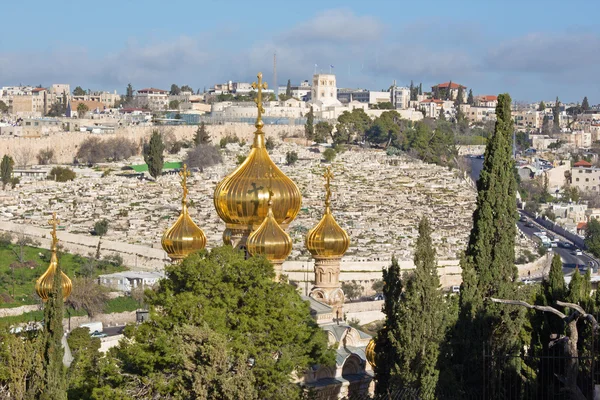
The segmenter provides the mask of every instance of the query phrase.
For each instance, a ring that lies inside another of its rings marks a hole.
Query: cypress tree
[[[309,140],[313,140],[314,136],[314,116],[313,107],[311,106],[309,111],[306,116],[307,120],[305,124],[305,137]]]
[[[556,98],[555,104],[552,111],[553,111],[553,129],[555,133],[560,131],[560,102],[558,96]]]
[[[439,119],[439,120],[444,121],[446,121],[445,111],[442,105],[440,112]]]
[[[454,352],[465,389],[480,394],[483,378],[481,370],[483,347],[486,342],[491,345],[490,351],[501,354],[512,354],[519,348],[518,339],[523,314],[520,309],[503,307],[485,301],[491,296],[507,299],[514,298],[518,271],[515,265],[516,207],[516,185],[512,155],[512,145],[513,123],[511,117],[511,100],[509,94],[499,94],[496,110],[497,119],[494,132],[486,146],[483,167],[477,185],[478,194],[473,219],[473,225],[466,251],[461,261],[463,283],[460,295],[460,313],[457,327],[455,348]],[[509,366],[499,365],[494,369],[505,374],[510,372]]]
[[[539,102],[538,111],[544,111],[546,109],[546,105],[545,105],[544,101]]]
[[[548,305],[554,305],[557,300],[563,301],[565,294],[565,287],[564,274],[562,268],[562,261],[559,254],[554,254],[550,270],[548,275],[548,279],[544,281],[543,286]]]
[[[452,100],[451,88],[452,86],[452,81],[450,80],[448,84],[448,86],[445,93],[444,100]]]
[[[436,398],[436,390],[439,374],[437,367],[440,345],[445,335],[444,304],[441,293],[438,289],[440,284],[434,250],[431,238],[431,228],[427,219],[423,217],[419,224],[419,236],[417,240],[414,258],[415,269],[414,274],[403,277],[405,289],[399,304],[397,321],[398,325],[397,330],[394,334],[395,343],[400,345],[392,352],[399,358],[395,360],[390,379],[391,387],[417,389],[421,399],[432,400]]]
[[[395,363],[398,358],[398,349],[400,346],[395,336],[400,322],[398,319],[398,310],[403,289],[402,284],[400,267],[395,257],[393,255],[391,264],[389,268],[383,270],[383,279],[384,285],[383,290],[384,300],[383,311],[386,316],[384,326],[376,335],[375,358],[376,364],[374,368],[376,385],[375,390],[376,394],[381,396],[388,393],[390,386],[390,378],[392,371],[396,372],[398,367]]]
[[[578,268],[577,267],[571,278],[568,289],[567,302],[578,304],[583,300],[583,296],[584,284],[583,280]]]
[[[288,79],[286,89],[286,96],[287,98],[291,98],[292,96],[291,83],[290,79]]]
[[[468,93],[467,104],[472,105],[474,105],[474,98],[473,93],[471,88]]]
[[[417,94],[421,95],[423,94],[422,89],[422,83],[420,83],[419,86],[419,93]]]
[[[409,88],[410,94],[410,100],[416,100],[414,82],[413,84],[413,80],[411,80]]]
[[[9,155],[4,155],[0,164],[0,179],[2,183],[2,189],[4,190],[6,186],[10,181],[12,176],[13,171],[14,161]]]
[[[458,90],[457,94],[457,98],[455,100],[455,106],[457,107],[464,102],[464,93],[463,88],[460,84]]]
[[[589,110],[590,109],[589,102],[587,97],[588,96],[584,97],[582,103],[581,108],[584,112]]]
[[[63,359],[64,351],[62,347],[63,329],[62,322],[64,313],[61,272],[60,262],[58,262],[54,277],[52,290],[44,308],[43,334],[41,342],[42,347],[43,361],[44,381],[42,386],[43,390],[39,398],[42,400],[67,400],[67,390],[66,372],[63,363]]]
[[[149,143],[144,144],[144,160],[148,166],[148,169],[151,176],[156,179],[161,174],[164,164],[164,157],[163,153],[165,148],[163,141],[162,136],[158,130],[154,130],[150,139]]]
[[[584,309],[589,309],[591,305],[591,297],[590,299],[592,287],[591,280],[591,268],[588,267],[583,277],[582,286],[582,295],[581,304]]]

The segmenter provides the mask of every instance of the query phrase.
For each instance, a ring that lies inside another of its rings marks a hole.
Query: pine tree
[[[557,95],[555,104],[552,111],[553,113],[553,131],[556,133],[560,131],[560,102],[558,97]]]
[[[539,102],[538,111],[542,111],[542,112],[546,109],[546,105],[545,105],[544,101]]]
[[[9,155],[4,155],[0,164],[0,179],[2,183],[2,189],[4,190],[6,186],[11,180],[13,171],[14,161]]]
[[[394,343],[398,346],[393,353],[397,355],[390,379],[390,388],[414,388],[418,390],[421,399],[435,399],[436,390],[439,373],[437,366],[441,343],[445,335],[444,303],[441,293],[438,289],[440,284],[434,250],[431,238],[431,228],[427,219],[423,217],[419,224],[419,236],[417,240],[414,258],[415,269],[414,273],[404,278],[405,291],[399,304],[398,315],[398,327],[394,335]]]
[[[584,112],[589,110],[590,109],[589,102],[587,97],[588,96],[584,97],[582,103],[581,108]]]
[[[313,140],[314,136],[314,116],[313,107],[311,106],[309,111],[306,115],[307,120],[305,124],[305,136],[307,140]]]
[[[158,130],[153,130],[151,138],[149,143],[145,143],[143,151],[144,155],[144,160],[148,166],[149,173],[156,180],[161,173],[164,165],[164,155],[163,155],[165,147],[163,141],[162,136]]]
[[[511,100],[509,94],[499,94],[496,110],[497,120],[495,126],[495,130],[486,147],[483,166],[477,185],[478,192],[472,227],[467,248],[461,262],[463,283],[460,295],[460,314],[455,335],[456,339],[454,352],[463,384],[464,389],[480,393],[483,378],[481,369],[483,348],[484,344],[489,343],[493,353],[512,354],[519,348],[518,340],[523,312],[512,309],[508,313],[505,307],[499,307],[495,304],[486,303],[486,298],[493,297],[509,299],[514,298],[518,272],[515,266],[516,206],[516,185],[512,155],[512,143],[513,123],[511,117]],[[512,370],[504,364],[496,367],[506,375]]]
[[[130,82],[127,86],[126,91],[126,103],[128,103],[132,101],[133,99],[133,88],[131,83]]]
[[[468,94],[467,103],[468,104],[472,106],[473,104],[474,106],[474,98],[473,94],[472,89],[470,89]]]
[[[290,79],[288,79],[286,89],[286,96],[288,99],[292,97],[291,83]]]
[[[198,127],[193,138],[193,143],[197,146],[201,144],[206,144],[210,142],[211,138],[206,129],[205,123],[201,121],[201,123]]]
[[[61,271],[61,266],[59,261],[54,276],[52,290],[48,299],[44,306],[43,336],[41,342],[43,358],[44,381],[42,386],[44,387],[42,394],[39,398],[42,400],[67,400],[67,387],[66,372],[63,363],[63,359],[64,351],[62,347],[63,330],[62,323],[64,313]]]
[[[385,322],[383,328],[377,333],[375,351],[375,367],[374,367],[376,386],[375,391],[377,395],[383,395],[387,394],[390,387],[390,378],[392,371],[398,371],[394,360],[398,360],[398,349],[400,345],[396,339],[395,334],[400,323],[398,319],[398,311],[403,290],[401,276],[401,270],[397,260],[393,255],[391,264],[389,268],[383,270],[383,279],[384,285],[383,290],[384,300],[383,311],[385,315]]]

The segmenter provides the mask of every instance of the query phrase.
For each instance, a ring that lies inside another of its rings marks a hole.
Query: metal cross
[[[183,197],[182,202],[185,202],[187,198],[188,193],[187,182],[187,178],[191,176],[190,172],[187,168],[187,164],[183,164],[183,167],[181,171],[179,171],[179,174],[181,178],[181,185],[183,189]]]
[[[326,205],[329,205],[331,196],[331,192],[330,183],[331,180],[334,176],[331,170],[331,167],[327,167],[325,172],[323,176],[326,180],[325,186],[326,190],[326,197],[325,199]]]
[[[265,111],[262,104],[262,90],[268,88],[268,86],[266,82],[262,82],[262,74],[260,71],[257,76],[258,80],[258,84],[257,82],[253,82],[251,86],[252,86],[253,89],[257,90],[257,95],[254,101],[257,105],[258,110],[258,114],[257,121],[261,121],[261,117],[262,115]]]
[[[52,227],[51,235],[52,239],[52,248],[55,249],[58,241],[57,237],[56,232],[57,227],[60,222],[56,215],[56,212],[53,212],[52,217],[48,222]]]

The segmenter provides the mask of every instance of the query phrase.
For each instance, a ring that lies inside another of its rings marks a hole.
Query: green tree
[[[178,110],[180,105],[180,102],[177,100],[173,100],[169,102],[169,109],[174,110]]]
[[[201,121],[201,123],[198,127],[193,138],[193,143],[197,146],[201,144],[208,144],[211,140],[211,138],[206,129],[205,123]]]
[[[294,165],[298,159],[298,155],[297,152],[293,151],[290,151],[286,153],[286,164],[289,165]]]
[[[366,133],[366,140],[374,144],[384,145],[386,147],[398,140],[398,136],[400,133],[400,127],[399,123],[401,119],[400,114],[396,111],[385,111],[378,117],[374,121]]]
[[[422,83],[420,83],[419,86],[419,93],[417,94],[421,95],[423,94],[422,87]]]
[[[491,296],[510,300],[515,297],[518,272],[515,265],[516,209],[516,185],[512,155],[512,143],[513,123],[511,117],[511,100],[509,94],[499,94],[496,113],[495,131],[486,146],[483,167],[477,185],[478,194],[473,219],[473,225],[466,251],[461,261],[463,283],[460,294],[460,314],[455,335],[456,341],[454,352],[458,359],[459,371],[464,389],[480,393],[483,378],[480,367],[484,343],[490,343],[493,354],[512,354],[519,349],[519,333],[521,328],[523,313],[518,310],[508,310],[495,304],[487,304],[485,300]],[[507,376],[513,372],[511,365],[499,364],[496,368]]]
[[[410,99],[411,101],[416,100],[416,93],[413,81],[412,79],[409,86]]]
[[[7,113],[9,108],[4,101],[0,101],[0,113]]]
[[[76,108],[77,112],[78,118],[84,118],[86,113],[89,111],[89,107],[84,103],[79,103]]]
[[[179,95],[181,92],[181,90],[178,85],[174,84],[172,84],[170,90],[169,94],[175,96],[175,95]]]
[[[272,150],[274,149],[276,145],[275,146],[275,141],[272,137],[268,137],[265,142],[265,148],[268,150]]]
[[[383,291],[384,285],[384,281],[380,279],[374,281],[371,287],[371,289],[377,293],[381,293]]]
[[[518,148],[522,151],[526,150],[530,147],[529,136],[526,132],[517,132],[515,135],[516,144]]]
[[[548,115],[544,115],[543,119],[542,128],[542,134],[546,135],[550,135],[552,132],[551,133],[550,123],[550,119]]]
[[[102,237],[107,233],[108,229],[108,221],[105,219],[101,219],[103,220],[97,221],[94,225],[94,234],[98,236]]]
[[[553,132],[555,133],[560,132],[560,108],[561,104],[557,95],[554,107],[552,108],[553,118]]]
[[[303,301],[293,286],[273,281],[274,271],[270,262],[261,257],[245,258],[244,253],[227,245],[189,255],[180,265],[166,266],[166,279],[162,279],[153,293],[147,292],[148,302],[153,311],[152,322],[129,328],[125,333],[131,343],[122,342],[116,352],[126,374],[138,379],[144,377],[152,392],[162,398],[188,392],[192,398],[225,399],[247,398],[252,399],[299,399],[301,388],[290,379],[292,372],[300,373],[313,364],[333,365],[333,355],[327,348],[326,336],[311,317],[308,302]]]
[[[444,121],[446,121],[446,117],[444,107],[443,109],[443,105],[440,110],[439,116],[439,120]]]
[[[332,162],[335,158],[337,154],[335,150],[331,148],[327,148],[323,153],[323,155],[324,159],[328,162]]]
[[[73,95],[76,96],[82,96],[86,95],[86,91],[80,86],[77,86],[73,91]]]
[[[450,80],[446,89],[444,93],[444,100],[452,100],[452,81]]]
[[[399,320],[399,310],[403,288],[401,276],[401,269],[395,256],[392,256],[392,260],[391,264],[387,269],[383,269],[383,280],[384,284],[383,289],[384,300],[383,311],[385,315],[385,322],[382,329],[378,332],[375,338],[375,364],[374,368],[376,385],[375,390],[376,395],[383,396],[387,394],[390,387],[391,374],[398,372],[399,367],[396,363],[400,358],[399,351],[402,344],[397,341],[396,334],[402,321]]]
[[[64,182],[71,181],[75,179],[76,175],[74,171],[67,167],[61,167],[57,166],[52,168],[47,177],[47,180],[53,180],[57,182]]]
[[[590,108],[589,102],[587,97],[588,96],[584,97],[582,103],[581,108],[584,112],[589,110]]]
[[[323,143],[327,142],[327,138],[332,135],[333,127],[329,122],[321,121],[315,125],[314,132],[314,141],[318,143]]]
[[[473,94],[472,89],[470,89],[468,95],[467,100],[467,104],[471,105],[472,107],[474,104],[474,98]]]
[[[462,85],[459,85],[459,87],[457,93],[457,98],[456,98],[454,103],[456,108],[461,104],[463,104],[464,100],[464,90]]]
[[[307,140],[312,141],[314,137],[315,132],[314,129],[314,116],[313,107],[311,106],[309,111],[306,115],[307,120],[305,124],[305,136]]]
[[[545,105],[544,101],[540,101],[538,108],[538,111],[544,111],[546,109],[546,105]]]
[[[562,260],[559,254],[554,254],[547,280],[544,280],[543,285],[544,290],[547,301],[547,304],[554,305],[557,300],[564,301],[566,294]]]
[[[588,250],[596,257],[600,257],[600,222],[594,218],[590,218],[587,224],[585,231],[585,244]]]
[[[180,89],[180,95],[182,91],[183,92],[189,92],[193,94],[194,92],[194,91],[192,87],[188,85],[182,85]]]
[[[286,88],[286,92],[285,94],[287,98],[291,98],[292,96],[291,82],[290,79],[288,79]]]
[[[12,177],[14,164],[14,160],[9,155],[4,155],[0,164],[0,179],[2,182],[2,189],[4,190],[6,186],[10,181]]]
[[[63,363],[64,351],[62,347],[63,329],[62,322],[64,315],[64,311],[61,274],[62,274],[60,259],[54,274],[53,285],[48,299],[44,305],[44,309],[43,330],[41,343],[42,347],[42,367],[44,371],[43,382],[43,392],[39,398],[42,400],[67,400],[67,389],[66,372]]]
[[[151,176],[156,180],[161,173],[164,165],[164,151],[165,147],[162,136],[158,130],[154,130],[151,137],[149,142],[144,144],[143,150],[144,160],[148,166],[148,169]]]
[[[130,103],[133,99],[133,93],[134,91],[131,83],[129,83],[126,88],[126,92],[125,99],[126,103]]]
[[[372,123],[371,119],[362,108],[358,108],[351,111],[353,112],[344,111],[338,118],[338,122],[336,126],[336,131],[333,135],[333,144],[349,144],[355,140],[364,140],[365,135]]]
[[[568,289],[568,293],[566,298],[567,302],[578,304],[584,299],[584,282],[582,277],[578,268],[576,268],[574,273],[572,274]]]
[[[395,351],[397,355],[390,379],[390,388],[414,388],[418,390],[422,399],[436,399],[436,391],[439,374],[437,366],[441,343],[445,336],[444,302],[439,288],[440,284],[434,250],[431,238],[431,228],[427,219],[423,217],[419,224],[419,236],[417,240],[414,258],[415,270],[414,274],[406,274],[403,279],[405,289],[398,308],[398,327],[393,336],[400,347]]]
[[[354,280],[350,281],[345,281],[341,283],[341,286],[342,290],[347,298],[351,300],[354,300],[358,298],[362,295],[363,291],[363,287],[359,283]]]

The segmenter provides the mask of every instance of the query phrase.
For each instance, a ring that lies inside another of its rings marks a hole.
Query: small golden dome
[[[184,163],[183,169],[179,174],[182,178],[181,183],[183,190],[182,205],[182,209],[177,220],[164,234],[161,241],[162,247],[172,260],[179,260],[184,258],[193,252],[198,251],[204,248],[206,244],[206,237],[204,233],[194,222],[189,215],[187,204],[187,196],[188,192],[187,185],[187,178],[191,174]]]
[[[338,225],[331,213],[330,206],[330,199],[331,195],[330,184],[330,180],[333,176],[329,167],[324,176],[326,179],[326,186],[325,212],[319,223],[312,229],[308,233],[306,237],[306,247],[315,258],[338,258],[343,256],[349,247],[350,242],[349,237],[345,230]]]
[[[375,367],[376,365],[375,355],[376,357],[375,350],[376,343],[373,337],[369,342],[365,349],[365,355],[367,360],[371,366],[371,367]]]
[[[258,89],[258,94],[255,101],[258,107],[258,116],[255,124],[256,128],[254,142],[249,155],[243,163],[216,186],[214,194],[214,205],[219,216],[230,229],[250,230],[262,223],[267,215],[269,195],[267,189],[269,182],[274,199],[272,207],[273,215],[278,224],[286,226],[293,221],[299,212],[301,204],[301,193],[295,183],[280,170],[270,158],[265,147],[265,136],[262,130],[263,124],[261,114],[265,111],[262,107],[262,89],[266,89],[266,83],[262,84],[262,74],[258,73],[258,84],[254,83],[253,87]],[[272,170],[272,175],[266,174]]]
[[[52,253],[50,263],[48,268],[42,276],[38,278],[35,285],[35,289],[39,297],[45,302],[47,301],[52,291],[55,275],[58,267],[57,248],[58,240],[56,234],[56,227],[60,221],[56,217],[56,213],[53,213],[53,218],[49,222],[53,227],[51,234],[52,238],[52,242],[51,249]],[[63,299],[64,300],[69,296],[72,290],[72,283],[69,277],[65,273],[61,271],[61,280]]]
[[[249,235],[247,243],[248,252],[252,255],[262,255],[272,262],[277,263],[282,263],[288,257],[292,250],[292,241],[290,237],[281,227],[276,220],[272,208],[272,201],[269,199],[268,204],[267,215],[259,227]]]

